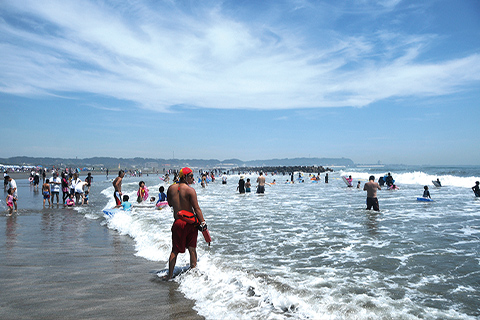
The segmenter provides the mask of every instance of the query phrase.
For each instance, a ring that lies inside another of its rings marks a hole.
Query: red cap
[[[181,178],[187,175],[193,171],[190,168],[186,167],[185,167],[181,169],[179,173],[179,177]]]

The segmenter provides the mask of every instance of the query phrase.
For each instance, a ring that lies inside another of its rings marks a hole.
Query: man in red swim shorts
[[[170,186],[167,192],[167,200],[170,207],[173,207],[175,221],[172,227],[172,251],[169,258],[169,274],[163,278],[167,281],[173,277],[173,272],[176,262],[177,257],[179,253],[184,253],[187,247],[190,255],[190,268],[195,268],[197,263],[197,257],[196,248],[198,232],[197,225],[188,223],[179,218],[178,212],[184,210],[196,214],[200,224],[204,224],[205,220],[202,212],[199,206],[195,189],[189,186],[194,180],[193,172],[190,168],[186,167],[180,170],[179,175],[179,182]]]
[[[123,170],[120,170],[118,175],[112,183],[114,188],[114,198],[117,206],[121,205],[122,201],[122,191],[121,189],[122,185],[122,181],[125,174]]]

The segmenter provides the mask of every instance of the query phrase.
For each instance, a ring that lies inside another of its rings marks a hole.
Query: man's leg
[[[195,268],[197,263],[197,257],[196,248],[194,247],[188,247],[188,249],[190,256],[190,268]]]
[[[172,251],[170,256],[169,259],[169,271],[167,277],[164,278],[164,280],[168,280],[172,278],[173,277],[173,273],[175,265],[176,265],[176,261],[178,253],[179,252],[176,252]]]

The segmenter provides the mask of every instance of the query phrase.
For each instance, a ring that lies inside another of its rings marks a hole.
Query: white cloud
[[[349,106],[361,107],[378,100],[396,96],[435,95],[449,94],[479,80],[480,56],[472,55],[446,61],[423,63],[417,58],[434,35],[419,36],[381,31],[373,34],[345,35],[338,31],[324,45],[310,46],[298,32],[274,25],[254,25],[227,17],[218,7],[202,8],[191,15],[169,5],[154,10],[139,2],[129,7],[116,7],[84,1],[79,2],[63,1],[24,1],[11,3],[8,9],[15,16],[24,16],[22,24],[4,20],[0,25],[0,48],[2,55],[0,78],[0,91],[15,94],[48,94],[62,92],[87,92],[134,102],[140,107],[162,111],[179,104],[213,108],[273,109]],[[383,7],[394,8],[399,1],[380,1]]]

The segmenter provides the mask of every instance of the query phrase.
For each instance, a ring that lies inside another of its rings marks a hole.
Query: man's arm
[[[197,195],[194,189],[192,188],[190,191],[190,202],[195,214],[196,214],[200,223],[204,222],[205,220],[203,216],[202,210],[200,209],[197,198]]]

